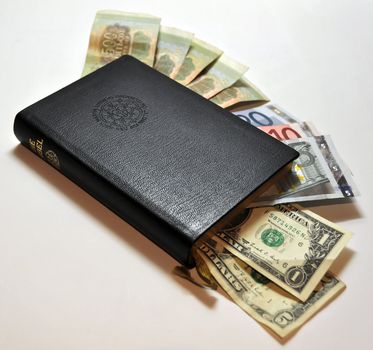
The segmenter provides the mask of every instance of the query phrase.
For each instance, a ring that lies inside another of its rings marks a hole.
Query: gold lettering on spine
[[[38,155],[42,158],[43,158],[43,144],[44,140],[42,139],[37,139],[36,142],[36,150]]]
[[[60,169],[60,164],[59,159],[56,153],[52,150],[45,149],[44,144],[44,140],[41,138],[36,138],[38,139],[34,140],[31,138],[29,138],[28,143],[30,149],[40,157],[44,159],[44,158],[53,166],[58,169]],[[46,150],[45,154],[45,158],[43,153],[43,149]]]
[[[30,138],[29,139],[29,146],[31,150],[35,153],[36,153],[36,150],[35,143],[36,145],[35,141]]]
[[[41,139],[32,140],[34,139],[29,138],[28,143],[31,150],[42,158],[43,158],[43,146],[44,140],[40,138]]]

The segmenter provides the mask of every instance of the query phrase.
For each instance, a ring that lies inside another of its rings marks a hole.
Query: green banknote
[[[233,300],[236,304],[257,321],[269,328],[281,337],[286,337],[302,325],[317,312],[345,288],[345,284],[330,273],[326,273],[307,300],[303,302],[299,301],[270,281],[264,276],[236,257],[224,248],[224,246],[216,242],[208,240],[207,242],[197,241],[196,248],[193,252],[194,256],[204,261],[209,270],[209,272],[221,287]]]
[[[252,107],[262,105],[270,100],[254,85],[245,78],[241,78],[231,86],[225,89],[210,99],[211,102],[213,102],[223,108],[226,108],[234,106],[238,104],[244,104],[247,108],[248,106]]]
[[[192,41],[190,48],[185,58],[175,79],[177,81],[183,85],[186,85],[196,78],[199,73],[222,54],[221,50],[195,37]]]
[[[209,99],[236,82],[247,71],[248,67],[234,60],[223,54],[201,75],[191,82],[187,87],[206,98]]]
[[[348,231],[308,210],[303,209],[298,206],[281,204],[274,207],[247,209],[225,228],[211,236],[212,241],[221,241],[230,252],[291,294],[303,301],[307,299],[345,246],[352,234]]]
[[[161,26],[158,39],[156,53],[154,68],[164,74],[173,79],[175,78],[185,58],[191,44],[194,34],[174,28]]]
[[[109,11],[106,10],[97,12],[91,32],[90,37],[88,50],[84,67],[83,76],[122,56],[128,54],[138,59],[149,66],[153,66],[160,23],[160,18],[144,14],[138,14],[115,11]]]

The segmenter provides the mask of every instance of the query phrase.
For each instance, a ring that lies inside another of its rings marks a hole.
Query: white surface
[[[371,334],[373,295],[372,172],[372,96],[373,10],[372,1],[277,1],[230,1],[219,4],[215,1],[67,1],[38,1],[0,0],[1,57],[0,180],[0,349],[8,350],[25,349],[52,350],[81,349],[157,349],[161,350],[249,348],[254,349],[335,349],[368,348],[372,340]],[[230,55],[251,66],[248,77],[265,91],[270,97],[299,118],[312,120],[319,129],[332,135],[339,151],[353,171],[362,196],[353,204],[318,207],[315,211],[342,224],[355,234],[334,269],[349,286],[345,292],[316,316],[285,344],[280,343],[237,307],[220,294],[201,290],[171,275],[175,262],[159,249],[73,184],[28,151],[20,147],[12,131],[13,118],[19,110],[78,78],[82,70],[91,26],[96,10],[103,8],[152,13],[162,17],[162,23],[192,31],[202,38],[222,48]]]

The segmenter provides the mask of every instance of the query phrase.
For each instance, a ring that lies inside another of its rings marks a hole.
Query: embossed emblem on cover
[[[93,112],[93,117],[103,126],[109,128],[120,130],[128,130],[136,127],[147,119],[148,109],[146,105],[139,99],[131,96],[121,95],[113,96],[106,97],[98,102],[95,106]]]
[[[59,160],[57,155],[54,151],[50,150],[47,150],[45,154],[47,161],[53,166],[58,169],[60,168],[60,165]]]

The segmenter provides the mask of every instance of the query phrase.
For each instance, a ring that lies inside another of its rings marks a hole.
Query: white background
[[[244,1],[82,1],[40,1],[0,0],[0,59],[0,341],[1,350],[30,349],[46,350],[87,349],[157,349],[161,350],[249,348],[254,349],[331,349],[369,348],[372,341],[373,258],[372,207],[372,105],[373,1],[270,0]],[[96,10],[104,8],[150,13],[162,17],[162,23],[194,32],[200,37],[222,48],[230,55],[251,66],[247,76],[276,102],[299,118],[313,121],[324,133],[332,135],[338,149],[352,170],[362,195],[355,203],[317,207],[316,212],[343,225],[355,234],[333,269],[348,285],[347,290],[311,320],[288,342],[282,344],[221,294],[200,289],[170,274],[176,262],[76,186],[28,151],[20,147],[12,131],[13,118],[19,110],[78,78],[82,70],[91,27]]]

